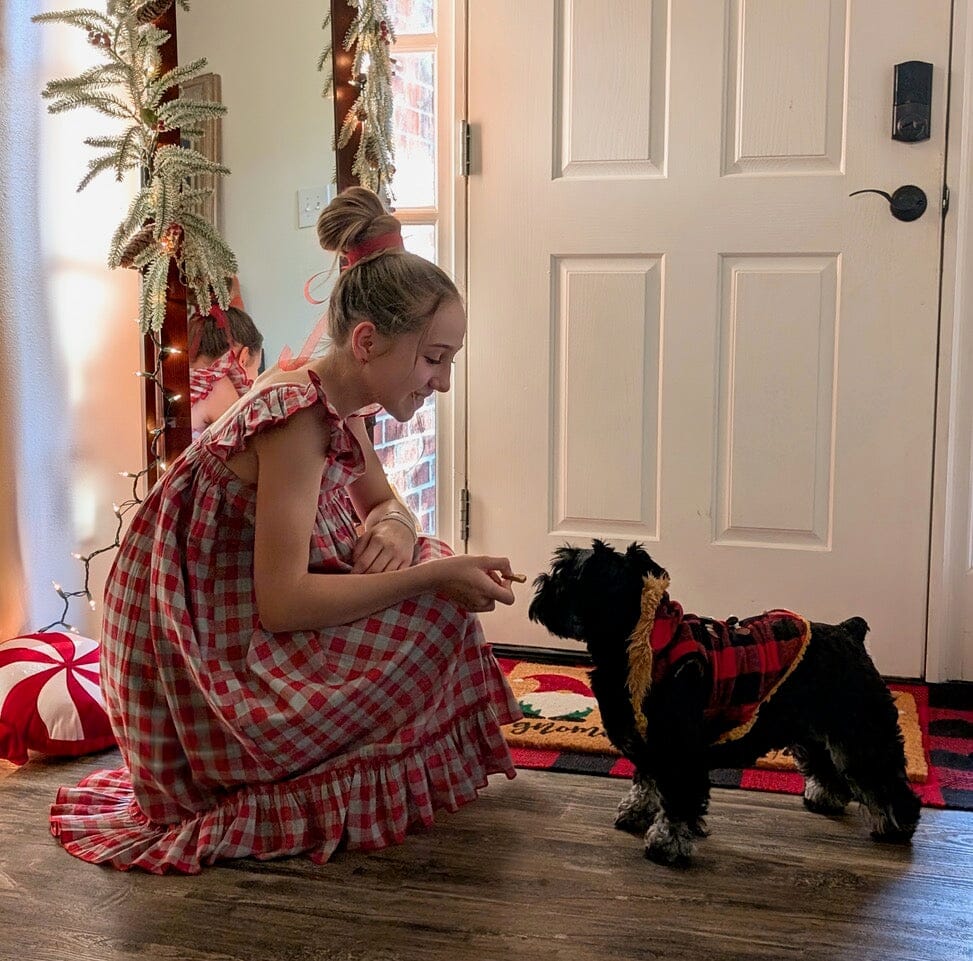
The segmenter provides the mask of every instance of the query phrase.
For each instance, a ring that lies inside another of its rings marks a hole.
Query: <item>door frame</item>
[[[953,4],[946,152],[946,180],[951,192],[950,208],[943,222],[940,313],[933,471],[931,497],[929,575],[924,663],[926,681],[973,680],[973,626],[964,628],[967,613],[973,622],[973,405],[973,165],[973,15],[964,4]],[[468,369],[464,350],[457,365],[454,432],[455,465],[451,501],[458,506],[462,489],[467,486],[467,418]],[[453,0],[456,92],[454,126],[457,130],[468,115],[468,0]],[[468,274],[468,185],[454,164],[449,173],[455,184],[454,276],[465,285]],[[469,331],[468,349],[478,349],[476,331]]]
[[[965,626],[967,615],[973,615],[973,489],[973,446],[970,439],[973,428],[973,237],[973,55],[973,18],[967,4],[953,4],[946,175],[951,194],[949,210],[944,220],[942,278],[930,548],[930,574],[925,665],[927,681],[935,682],[959,679],[973,680],[973,629]]]

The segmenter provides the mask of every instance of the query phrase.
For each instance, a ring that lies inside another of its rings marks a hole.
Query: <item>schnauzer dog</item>
[[[858,616],[835,625],[812,623],[789,611],[772,611],[758,617],[722,622],[687,614],[668,596],[669,574],[636,542],[623,553],[596,539],[590,550],[566,546],[556,550],[550,572],[537,577],[528,616],[557,636],[584,641],[593,660],[591,683],[609,739],[635,767],[632,789],[619,805],[615,826],[644,835],[646,856],[665,865],[689,862],[695,837],[705,837],[710,768],[748,766],[769,751],[788,748],[805,779],[804,805],[813,812],[838,815],[853,798],[863,804],[876,840],[907,842],[915,832],[921,804],[907,782],[903,744],[892,696],[864,648],[867,623]]]

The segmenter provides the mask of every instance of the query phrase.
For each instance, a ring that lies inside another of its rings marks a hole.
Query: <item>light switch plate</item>
[[[299,228],[311,227],[315,226],[319,214],[335,195],[335,185],[330,185],[316,187],[302,188],[297,191],[298,213],[298,224]]]

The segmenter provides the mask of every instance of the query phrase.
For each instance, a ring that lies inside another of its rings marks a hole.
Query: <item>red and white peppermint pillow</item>
[[[48,632],[21,636],[0,642],[0,757],[21,765],[28,760],[28,750],[59,756],[77,756],[108,748],[115,745],[100,688],[99,656],[100,646],[97,641],[72,633]]]

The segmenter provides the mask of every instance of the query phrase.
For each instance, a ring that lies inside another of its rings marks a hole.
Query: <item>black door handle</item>
[[[876,193],[885,198],[889,203],[891,213],[896,219],[907,222],[916,220],[922,216],[927,207],[927,198],[925,192],[919,187],[915,185],[904,185],[895,190],[891,195],[884,191],[876,189],[862,189],[848,195],[853,196],[865,193]]]

